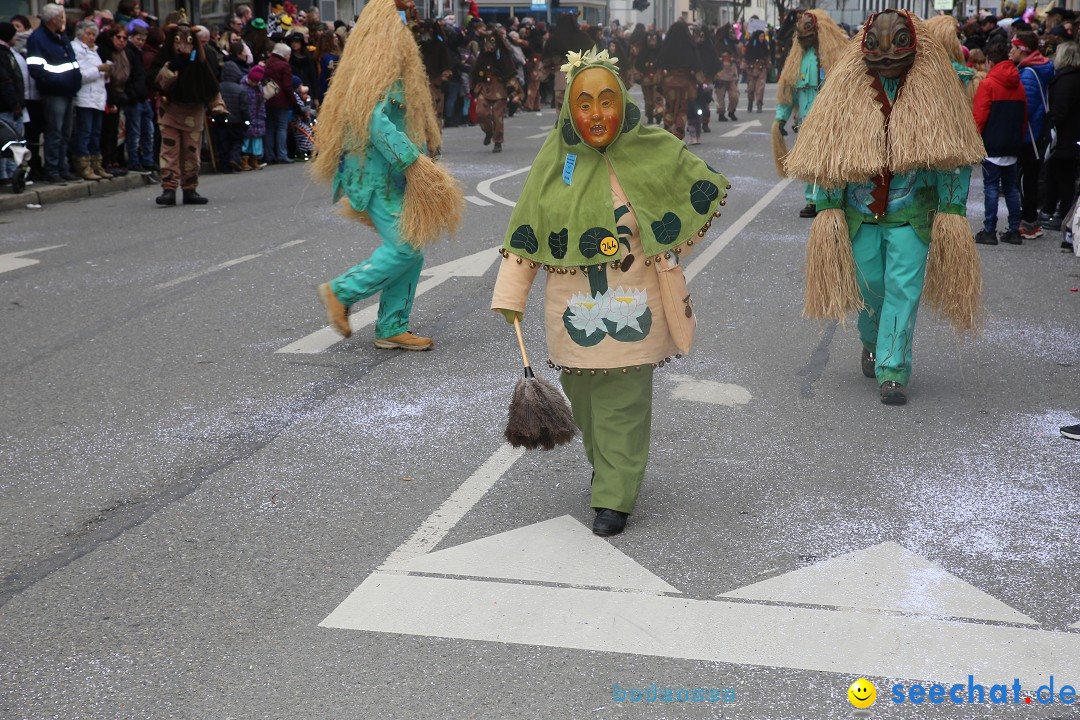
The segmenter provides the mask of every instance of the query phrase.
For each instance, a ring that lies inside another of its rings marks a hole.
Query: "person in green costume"
[[[777,105],[772,133],[772,148],[779,176],[785,175],[782,163],[787,151],[784,139],[788,134],[785,125],[797,111],[797,117],[792,129],[798,132],[799,124],[805,120],[827,76],[848,41],[847,35],[830,17],[826,10],[815,9],[800,12],[796,22],[796,36],[777,82]],[[813,199],[813,184],[807,183],[804,194],[807,204],[800,212],[800,217],[809,218],[816,215]]]
[[[982,285],[979,260],[965,214],[971,166],[985,155],[963,90],[943,48],[915,17],[903,11],[886,10],[869,18],[859,42],[849,45],[805,122],[797,144],[785,161],[787,172],[816,185],[815,203],[819,212],[809,232],[805,316],[842,321],[849,310],[858,310],[862,374],[877,381],[881,403],[905,405],[911,372],[914,325],[923,295],[962,332],[978,327]]]
[[[507,229],[491,307],[511,321],[523,314],[532,283],[539,270],[546,270],[545,321],[550,366],[558,369],[593,470],[591,506],[597,511],[592,531],[603,537],[621,532],[634,509],[648,457],[651,422],[653,371],[690,350],[696,319],[679,260],[704,235],[730,187],[725,177],[691,153],[684,143],[662,129],[642,126],[640,109],[629,100],[614,57],[591,52],[567,54],[568,92],[560,115],[535,160]]]

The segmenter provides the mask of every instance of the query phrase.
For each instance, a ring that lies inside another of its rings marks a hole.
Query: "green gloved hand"
[[[505,309],[496,309],[496,312],[500,313],[505,319],[508,324],[513,324],[516,317],[519,322],[523,319],[523,314],[522,312]]]

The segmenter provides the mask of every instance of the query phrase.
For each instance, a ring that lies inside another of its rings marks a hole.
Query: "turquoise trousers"
[[[422,253],[400,238],[397,219],[377,198],[373,198],[366,209],[383,243],[369,258],[330,282],[330,286],[336,296],[344,305],[349,306],[378,292],[382,292],[374,334],[378,338],[392,337],[408,330],[411,311],[424,258]]]
[[[585,452],[593,470],[591,506],[632,513],[645,472],[650,445],[653,375],[652,366],[642,366],[640,370],[629,368],[627,373],[614,368],[605,375],[602,370],[596,370],[594,376],[586,369],[581,376],[575,371],[561,373],[560,380],[570,402],[575,421],[581,431]]]
[[[864,222],[852,240],[859,285],[866,307],[858,316],[858,328],[864,347],[876,354],[876,377],[879,384],[890,380],[906,385],[911,374],[913,333],[924,281],[928,247],[916,234],[910,224],[891,227]]]

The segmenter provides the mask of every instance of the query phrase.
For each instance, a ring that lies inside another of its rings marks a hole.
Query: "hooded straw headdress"
[[[849,41],[848,36],[831,18],[826,10],[819,9],[806,10],[816,18],[817,30],[817,53],[820,66],[824,69],[826,78],[830,78],[830,73],[836,63],[840,58]],[[799,78],[804,49],[795,37],[778,79],[777,100],[778,104],[788,104],[792,102],[794,85]]]
[[[441,136],[430,95],[429,82],[413,32],[400,19],[394,0],[370,0],[363,10],[346,43],[323,103],[315,133],[316,153],[311,172],[326,183],[332,182],[342,152],[362,153],[367,143],[370,119],[377,104],[384,99],[396,81],[400,81],[404,89],[406,112],[406,133],[415,145],[435,150],[441,146]]]
[[[685,144],[666,131],[640,124],[641,110],[631,102],[619,76],[618,59],[609,57],[607,52],[569,52],[561,71],[568,73],[568,88],[580,72],[590,68],[603,68],[618,81],[624,103],[623,124],[618,136],[605,148],[597,149],[584,142],[573,123],[568,100],[533,163],[507,229],[504,245],[506,251],[549,266],[566,267],[594,265],[623,259],[623,244],[611,249],[602,240],[620,237],[614,219],[608,166],[609,162],[639,220],[641,243],[646,256],[661,255],[703,236],[730,186],[727,179],[690,152]]]
[[[792,176],[828,187],[865,181],[886,171],[900,173],[921,169],[947,169],[979,163],[986,154],[961,86],[943,49],[917,18],[911,17],[918,38],[915,61],[906,76],[886,121],[859,43],[851,43],[819,95],[800,131],[798,141],[785,160],[785,169]]]
[[[348,39],[321,108],[315,136],[315,155],[310,172],[317,178],[331,184],[346,153],[356,156],[362,167],[368,145],[370,121],[377,104],[386,99],[397,82],[401,82],[405,104],[405,133],[421,151],[420,156],[405,170],[406,186],[399,227],[403,238],[415,247],[420,248],[459,228],[464,214],[464,201],[460,185],[442,166],[433,162],[423,151],[436,152],[441,145],[441,137],[430,94],[428,77],[413,33],[402,20],[394,0],[369,0]],[[365,213],[357,213],[355,219],[371,224]]]

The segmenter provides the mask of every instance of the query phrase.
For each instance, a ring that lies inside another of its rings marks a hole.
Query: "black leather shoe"
[[[203,205],[208,203],[208,199],[198,194],[196,190],[192,189],[183,191],[183,203],[186,205]]]
[[[861,364],[862,373],[868,378],[876,378],[875,369],[876,359],[874,353],[864,348],[862,351]]]
[[[158,205],[167,206],[176,206],[176,191],[167,189],[162,191],[162,194],[154,200]]]
[[[610,509],[602,508],[598,510],[592,526],[592,532],[596,535],[605,537],[621,533],[624,530],[628,513]]]
[[[495,142],[493,150],[493,153],[498,153],[502,152],[502,143]]]
[[[492,138],[492,133],[485,133],[485,136],[483,141],[483,145],[486,146],[491,144]]]
[[[880,395],[882,403],[888,405],[902,405],[906,404],[906,394],[905,387],[900,383],[893,381],[885,381],[880,386]]]
[[[814,218],[818,213],[815,206],[811,204],[809,204],[799,211],[799,216],[802,218]]]

